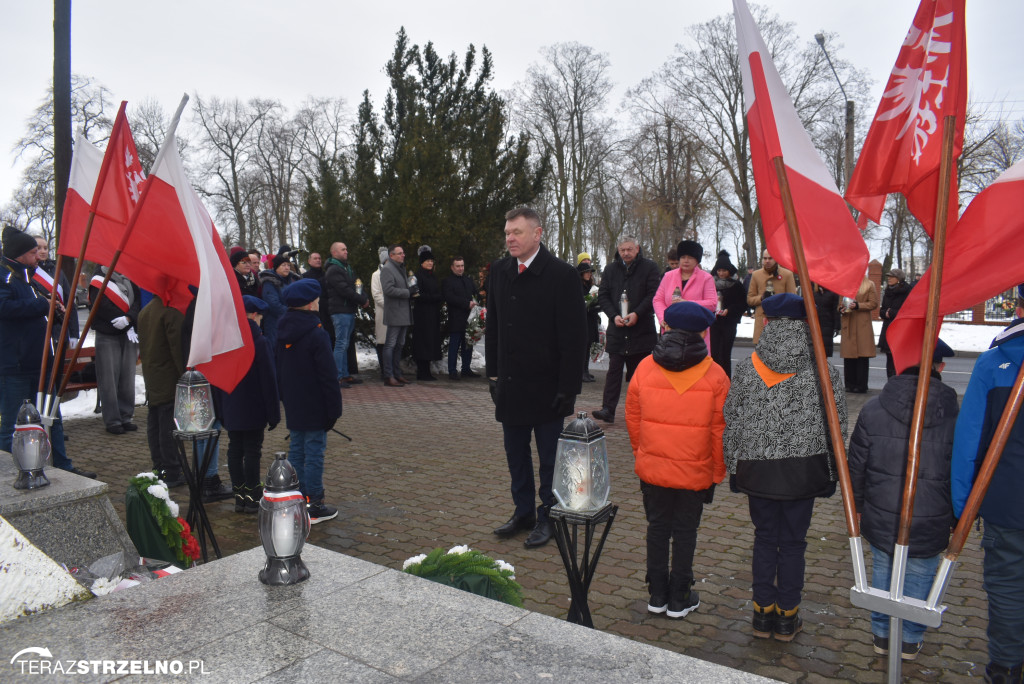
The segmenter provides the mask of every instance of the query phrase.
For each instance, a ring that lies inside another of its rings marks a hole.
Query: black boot
[[[667,611],[669,594],[669,580],[668,573],[663,571],[657,571],[653,572],[649,570],[645,579],[648,584],[650,597],[647,608],[648,612],[655,614],[663,614]]]
[[[799,606],[783,611],[780,607],[777,611],[774,630],[774,636],[776,640],[787,642],[792,641],[796,635],[802,630],[802,619],[799,613]]]
[[[234,495],[234,510],[236,513],[240,513],[244,512],[246,504],[246,488],[243,484],[238,486],[233,486],[232,488]]]
[[[669,597],[666,614],[670,618],[678,619],[684,617],[700,605],[698,592],[692,590],[694,579],[678,576],[673,573],[670,578]]]
[[[202,499],[203,503],[212,503],[223,500],[232,498],[233,494],[232,488],[228,485],[222,483],[218,474],[216,474],[211,477],[204,478],[202,488]]]
[[[995,663],[990,663],[986,666],[985,675],[985,681],[994,684],[1019,684],[1023,681],[1022,676],[1024,676],[1024,664],[1019,664],[1011,668],[1004,667]]]
[[[259,512],[260,502],[263,496],[263,485],[261,483],[251,488],[247,487],[246,492],[244,512],[248,514],[255,514]]]
[[[771,605],[762,607],[757,602],[753,602],[754,608],[754,613],[752,623],[753,631],[753,635],[758,638],[771,638],[773,631],[774,633],[777,614],[776,609],[776,604],[772,603]]]

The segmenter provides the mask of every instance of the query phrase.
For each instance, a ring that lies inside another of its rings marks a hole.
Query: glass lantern
[[[310,574],[300,555],[311,527],[305,498],[299,490],[298,477],[285,452],[277,452],[268,472],[258,515],[258,525],[261,541],[268,560],[259,574],[259,580],[264,584],[281,586],[299,583],[309,578]]]
[[[12,441],[11,454],[20,474],[12,486],[17,489],[35,489],[51,484],[44,473],[44,467],[48,464],[51,453],[51,445],[37,409],[29,400],[25,400],[18,413]]]
[[[211,387],[209,383],[201,373],[193,369],[188,369],[177,382],[174,406],[174,420],[177,430],[190,433],[206,431],[210,429],[215,419]]]
[[[564,428],[558,441],[553,482],[553,491],[561,509],[578,512],[595,511],[607,504],[610,488],[606,442],[604,433],[585,411],[580,411],[575,419]]]

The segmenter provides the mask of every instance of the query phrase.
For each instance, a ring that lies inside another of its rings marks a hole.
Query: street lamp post
[[[844,177],[843,187],[844,191],[848,186],[853,170],[854,128],[854,102],[848,97],[831,60],[825,45],[825,36],[821,33],[816,33],[815,38],[822,50],[839,86],[841,93],[846,101],[845,116],[845,144]]]

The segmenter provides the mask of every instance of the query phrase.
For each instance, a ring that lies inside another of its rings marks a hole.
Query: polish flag
[[[128,244],[152,243],[154,248],[171,243],[179,246],[172,250],[158,249],[152,256],[164,274],[185,274],[181,281],[198,286],[193,330],[187,365],[200,371],[214,385],[227,392],[232,391],[251,366],[254,348],[237,281],[220,238],[207,211],[189,182],[177,150],[175,130],[180,114],[180,108],[147,180],[150,185],[134,219],[136,223]]]
[[[1024,211],[1024,159],[1004,172],[989,186],[975,197],[957,223],[948,232],[945,253],[950,256],[944,262],[941,280],[938,313],[942,316],[969,308],[1019,284],[1023,278],[1021,266],[1024,262]],[[921,280],[913,289],[887,331],[887,340],[898,372],[920,363],[931,271],[929,267]]]
[[[930,235],[934,234],[941,150],[946,116],[955,115],[953,160],[961,154],[966,114],[967,79],[965,23],[965,0],[922,0],[900,50],[846,192],[846,199],[865,216],[879,223],[887,194],[900,192],[906,197],[908,208]],[[958,215],[957,176],[954,162],[950,196],[948,200],[948,225],[953,225]]]
[[[63,209],[60,236],[57,250],[59,254],[74,258],[78,258],[80,248],[88,218],[93,197],[103,160],[103,153],[90,142],[80,133],[75,143],[68,188]]]
[[[796,262],[790,242],[774,160],[781,156],[785,165],[810,278],[814,282],[842,295],[853,296],[863,279],[869,258],[868,249],[835,183],[813,145],[796,112],[791,99],[774,65],[767,48],[744,0],[733,0],[752,160],[758,202],[768,250],[779,264],[796,272]]]

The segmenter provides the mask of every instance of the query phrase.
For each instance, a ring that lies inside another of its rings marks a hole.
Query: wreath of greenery
[[[198,544],[187,525],[177,514],[178,505],[170,499],[166,484],[153,473],[143,472],[130,479],[130,486],[134,487],[147,505],[166,543],[180,561],[188,565],[200,557]]]
[[[407,560],[403,569],[407,573],[426,579],[443,579],[452,581],[464,576],[475,575],[486,578],[499,601],[518,607],[523,607],[522,587],[515,580],[514,567],[500,560],[496,561],[482,552],[463,546],[457,546],[447,551],[439,547],[425,555],[416,556]]]

